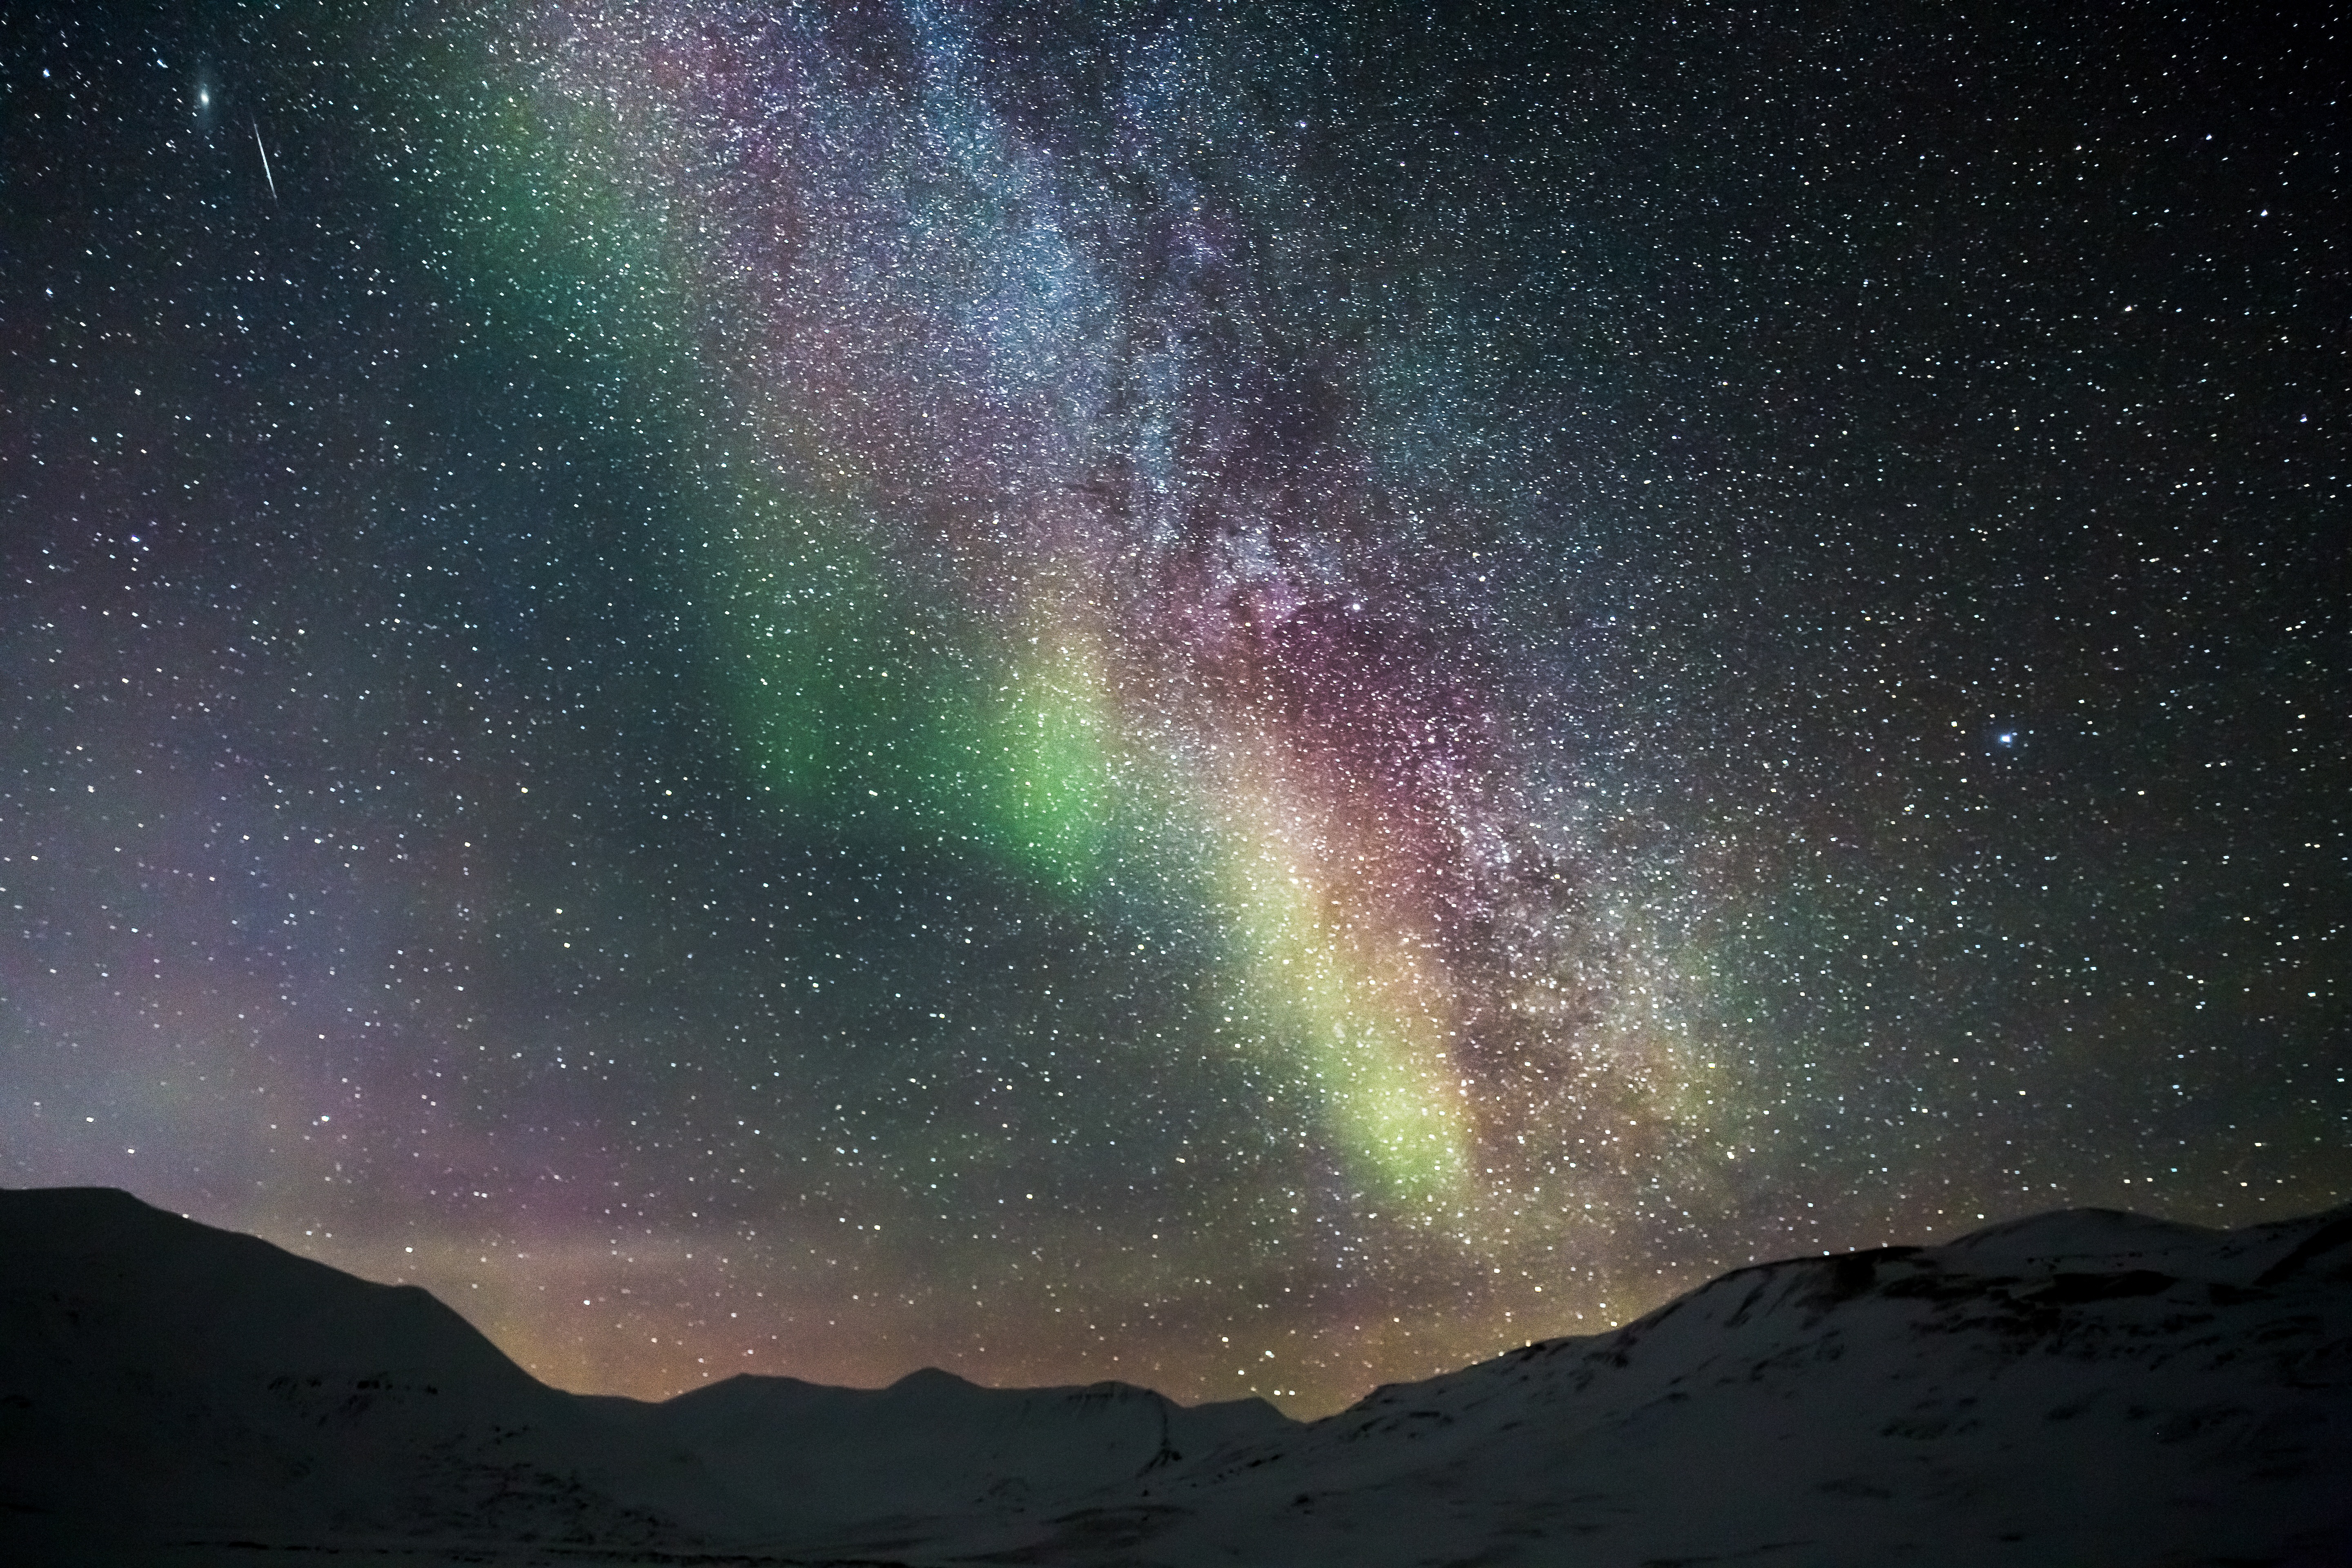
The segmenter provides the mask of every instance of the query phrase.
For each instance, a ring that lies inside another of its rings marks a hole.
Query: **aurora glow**
[[[2177,124],[2135,107],[2175,56],[2105,16],[2023,36],[1976,16],[1787,26],[1725,14],[544,0],[479,7],[58,7],[6,20],[8,262],[5,769],[0,800],[0,1170],[11,1183],[101,1180],[373,1275],[426,1282],[553,1382],[653,1394],[741,1369],[876,1383],[929,1362],[992,1384],[1125,1376],[1187,1399],[1262,1392],[1299,1411],[1633,1310],[1750,1258],[1935,1234],[2072,1201],[2231,1223],[2340,1201],[2349,1180],[2344,949],[2341,284],[2318,258],[2336,175],[2304,156],[2320,106],[2222,61]]]

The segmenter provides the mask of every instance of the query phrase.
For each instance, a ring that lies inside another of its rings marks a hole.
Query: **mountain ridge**
[[[1381,1387],[1344,1412],[1300,1425],[1255,1400],[1186,1407],[1129,1384],[990,1390],[933,1367],[873,1391],[742,1374],[656,1405],[549,1389],[423,1290],[370,1284],[254,1239],[197,1225],[102,1188],[0,1193],[0,1525],[40,1544],[37,1562],[230,1563],[328,1554],[366,1562],[646,1562],[714,1553],[746,1562],[1019,1563],[1099,1565],[1709,1563],[1776,1556],[1813,1563],[2352,1563],[2352,1205],[2237,1231],[2212,1231],[2113,1210],[2063,1210],[1990,1226],[1945,1243],[1761,1263],[1731,1271],[1613,1331],[1542,1341],[1435,1378]]]

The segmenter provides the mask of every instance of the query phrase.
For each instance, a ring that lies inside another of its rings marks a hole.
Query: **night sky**
[[[369,1276],[424,1283],[558,1385],[658,1396],[740,1371],[877,1384],[928,1363],[994,1384],[1129,1379],[1188,1401],[1259,1393],[1302,1415],[1548,1335],[1608,1327],[1727,1267],[2087,1204],[2239,1225],[2352,1198],[2352,703],[2344,45],[2326,22],[2136,6],[1448,6],[684,0],[7,6],[0,41],[0,1183],[104,1183]]]

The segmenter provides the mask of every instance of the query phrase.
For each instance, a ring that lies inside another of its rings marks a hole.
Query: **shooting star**
[[[252,121],[253,132],[264,171],[274,203],[278,202],[278,198],[266,148],[259,134],[257,119]]]

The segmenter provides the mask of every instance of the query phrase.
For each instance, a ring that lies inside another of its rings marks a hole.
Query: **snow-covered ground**
[[[1612,1334],[1552,1341],[1423,1384],[1383,1389],[1344,1414],[1303,1426],[1255,1402],[1187,1409],[1131,1386],[989,1391],[934,1371],[870,1392],[747,1376],[656,1405],[567,1395],[537,1384],[421,1290],[376,1286],[102,1190],[0,1192],[0,1526],[29,1562],[399,1563],[714,1561],[1213,1565],[1602,1564],[2352,1564],[2352,1210],[2217,1234],[2100,1210],[2049,1214],[1938,1247],[1795,1260],[1737,1271]]]

